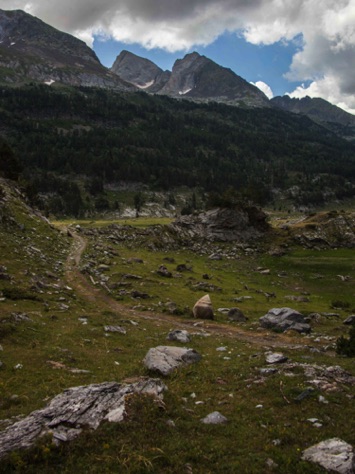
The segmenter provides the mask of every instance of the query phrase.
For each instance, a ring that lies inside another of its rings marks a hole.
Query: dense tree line
[[[295,115],[272,109],[244,109],[215,103],[202,104],[139,93],[120,94],[103,90],[84,88],[70,89],[34,85],[26,88],[11,88],[0,90],[0,115],[1,131],[21,161],[24,171],[34,190],[45,192],[45,179],[38,179],[39,173],[48,173],[56,177],[84,175],[105,184],[117,181],[139,181],[157,189],[169,189],[173,186],[184,185],[221,193],[229,187],[236,189],[239,194],[262,204],[268,201],[273,187],[284,189],[295,184],[313,193],[321,192],[321,187],[340,183],[339,193],[346,182],[355,180],[355,145],[340,138],[303,116]],[[320,174],[322,178],[321,186],[313,179]],[[351,194],[354,188],[346,187],[346,193]]]

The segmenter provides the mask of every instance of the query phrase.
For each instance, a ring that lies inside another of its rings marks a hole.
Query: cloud
[[[94,35],[100,35],[128,43],[139,43],[147,48],[162,48],[171,52],[190,50],[194,47],[208,45],[225,32],[234,32],[243,36],[248,42],[258,45],[269,45],[282,40],[287,42],[301,36],[303,41],[293,59],[286,78],[296,81],[312,81],[312,90],[322,93],[324,98],[338,97],[340,102],[349,103],[348,108],[353,108],[352,95],[355,95],[355,76],[353,72],[355,61],[355,0],[181,0],[177,1],[157,0],[65,0],[54,0],[0,0],[0,8],[7,9],[22,8],[57,28],[75,35],[92,45]]]
[[[270,99],[272,99],[274,96],[273,92],[269,85],[262,81],[258,81],[255,83],[251,82],[251,84],[255,85],[257,87]]]

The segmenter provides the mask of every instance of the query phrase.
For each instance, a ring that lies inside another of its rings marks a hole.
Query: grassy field
[[[334,352],[336,339],[349,331],[341,322],[355,312],[354,269],[353,250],[306,250],[292,246],[284,256],[273,257],[266,252],[247,252],[237,248],[235,257],[216,261],[187,249],[158,251],[134,242],[112,242],[106,222],[55,222],[55,227],[80,225],[88,245],[80,263],[89,284],[91,275],[101,292],[91,298],[66,279],[66,258],[74,241],[65,234],[41,224],[14,231],[11,240],[5,230],[0,237],[1,262],[11,279],[1,279],[0,326],[1,345],[0,426],[4,428],[10,423],[45,405],[51,398],[69,387],[150,375],[141,362],[149,348],[167,344],[166,337],[169,330],[186,325],[192,335],[191,346],[203,356],[201,362],[181,369],[163,379],[168,388],[162,405],[147,397],[131,397],[126,422],[119,424],[104,423],[95,433],[87,431],[74,442],[56,447],[46,437],[31,451],[13,453],[0,462],[0,472],[53,473],[267,473],[320,473],[324,470],[301,460],[301,452],[311,445],[331,437],[338,437],[354,445],[355,386],[333,381],[330,387],[312,385],[301,365],[282,367],[274,375],[262,376],[259,368],[266,367],[265,354],[268,350],[282,351],[294,363],[329,367],[338,365],[355,375],[353,359],[341,357]],[[296,334],[282,335],[259,329],[258,321],[270,308],[288,306],[305,313],[323,313],[312,321],[312,334],[308,336]],[[210,294],[215,312],[215,329],[209,322],[192,320],[191,310],[195,302],[206,293]],[[249,319],[243,324],[231,323],[219,308],[239,307]],[[203,425],[200,420],[217,409],[229,420],[225,425]],[[165,221],[136,219],[119,223],[142,229]],[[118,324],[126,328],[127,335],[105,333],[104,326]],[[170,278],[156,274],[161,264],[173,274]],[[309,386],[313,389],[305,399],[296,400]],[[147,298],[132,298],[132,291],[145,293]],[[309,418],[317,418],[323,426],[316,428]],[[90,236],[85,231],[95,227],[100,230]],[[187,271],[177,271],[177,265],[186,265]],[[24,312],[29,319],[13,317]],[[349,275],[349,280],[343,281],[338,275]],[[219,250],[228,251],[227,246],[218,245]],[[300,302],[293,297],[305,297]]]

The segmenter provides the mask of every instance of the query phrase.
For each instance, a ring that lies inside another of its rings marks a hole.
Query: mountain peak
[[[152,92],[173,97],[182,97],[197,101],[216,101],[230,104],[263,107],[269,107],[269,102],[266,96],[257,88],[246,81],[229,69],[223,67],[195,51],[187,54],[181,59],[177,59],[174,64],[171,73],[167,71],[164,72],[150,60],[139,57],[126,51],[122,51],[116,60],[111,70],[124,80],[129,82],[148,92]]]
[[[111,87],[116,89],[129,90],[133,89],[132,85],[125,84],[116,76],[109,73],[107,69],[101,64],[93,50],[82,41],[69,34],[60,31],[45,23],[41,20],[21,10],[14,10],[8,11],[0,10],[0,66],[3,70],[3,80],[8,83],[25,82],[29,80],[45,83],[61,82],[66,84],[105,87]]]
[[[166,85],[158,93],[170,95],[174,97],[184,97],[199,101],[214,101],[226,103],[232,105],[239,105],[243,104],[248,106],[269,107],[269,102],[266,96],[257,88],[249,83],[229,69],[219,65],[210,59],[196,52],[185,54],[183,59],[177,60],[174,64],[170,78]]]
[[[170,74],[169,72],[165,72],[154,63],[148,59],[140,57],[130,52],[123,50],[117,57],[111,69],[111,71],[125,81],[126,81],[141,89],[151,92],[155,92],[161,88],[169,78]]]

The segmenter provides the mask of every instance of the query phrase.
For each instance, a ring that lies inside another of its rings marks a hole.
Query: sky
[[[85,41],[96,53],[103,64],[110,67],[119,53],[124,49],[151,60],[163,69],[171,70],[175,60],[192,51],[197,51],[256,85],[270,97],[287,94],[294,98],[311,97],[321,97],[355,115],[355,0],[99,0],[0,0],[0,8],[5,10],[22,9],[61,30],[69,33]]]

